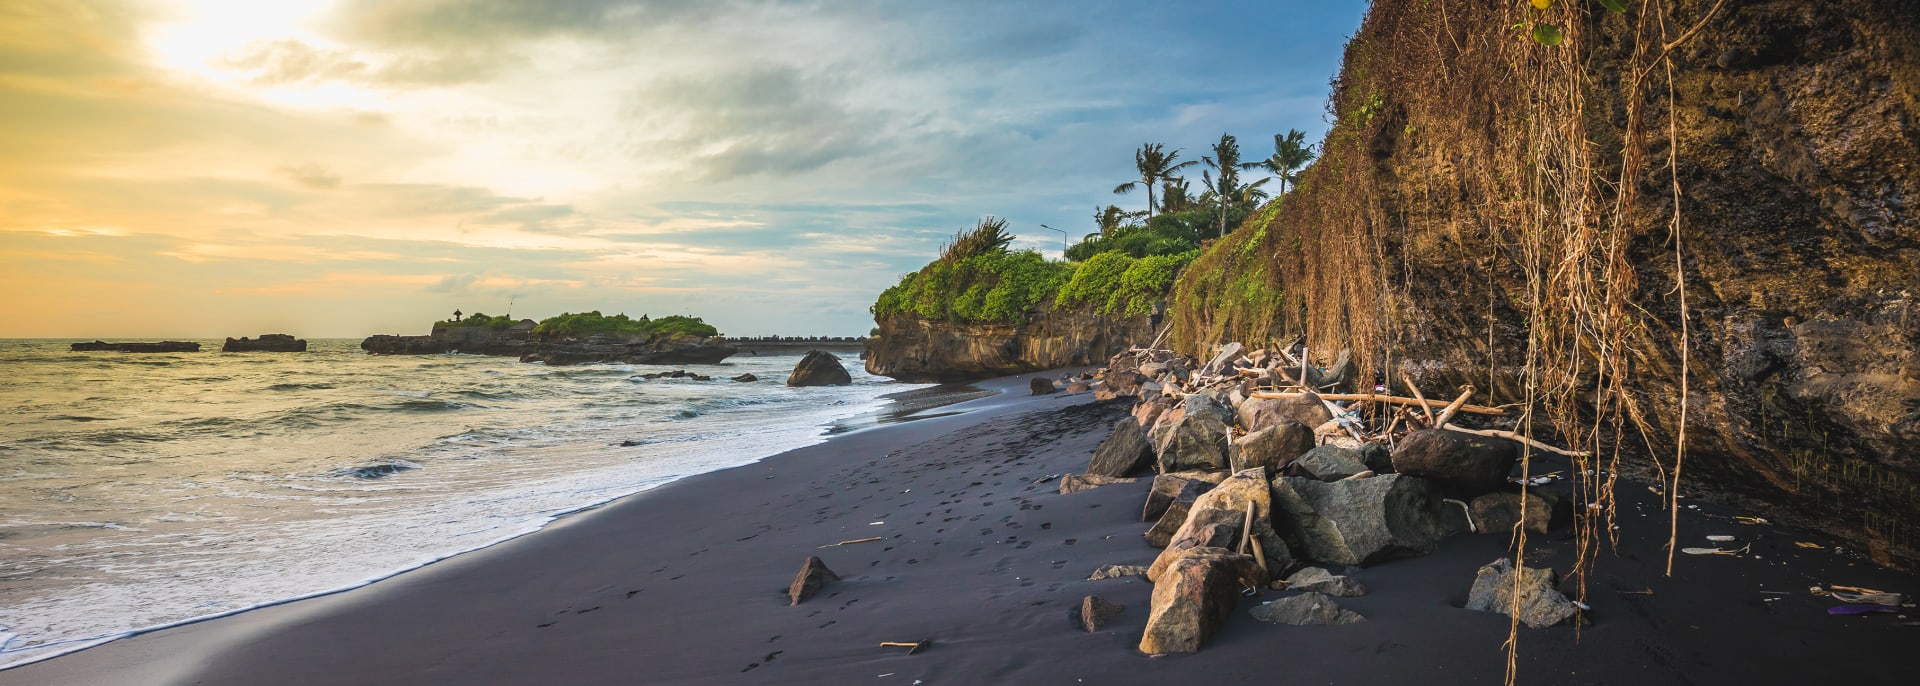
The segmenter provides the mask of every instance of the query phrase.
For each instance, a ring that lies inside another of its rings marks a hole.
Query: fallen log
[[[1448,403],[1443,401],[1419,399],[1388,395],[1368,393],[1354,393],[1352,394],[1316,394],[1324,401],[1371,401],[1412,406],[1447,407]],[[1504,408],[1463,404],[1456,411],[1471,414],[1505,416],[1507,413]],[[1289,392],[1257,391],[1250,397],[1266,399],[1289,399],[1303,396],[1303,392]]]
[[[1467,399],[1471,397],[1475,389],[1470,384],[1462,387],[1460,396],[1445,408],[1434,422],[1438,425],[1443,426],[1447,425],[1452,417],[1464,406]]]

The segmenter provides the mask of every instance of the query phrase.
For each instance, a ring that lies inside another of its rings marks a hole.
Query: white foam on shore
[[[880,393],[917,387],[869,382],[851,387],[809,390],[771,409],[758,399],[705,398],[710,411],[628,446],[618,442],[667,412],[666,405],[601,415],[587,409],[592,397],[565,402],[559,430],[534,440],[499,440],[500,452],[470,455],[472,442],[432,440],[422,467],[361,484],[314,471],[310,477],[248,471],[163,482],[156,497],[167,501],[140,524],[171,523],[195,528],[147,533],[142,528],[86,522],[136,538],[90,539],[52,548],[51,562],[34,561],[41,573],[17,577],[40,585],[9,600],[15,626],[0,626],[0,671],[39,662],[125,638],[351,590],[542,530],[558,520],[687,477],[757,462],[777,454],[825,442],[830,424],[887,406]],[[801,389],[754,388],[744,385],[686,389],[693,394],[729,390],[757,394],[798,394]],[[302,507],[308,516],[250,521],[246,514]],[[206,511],[177,512],[181,502],[222,500]],[[624,384],[620,371],[608,369],[597,375]],[[532,412],[561,412],[557,405],[528,406]]]

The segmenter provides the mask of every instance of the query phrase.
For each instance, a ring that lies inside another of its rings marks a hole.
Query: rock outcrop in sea
[[[792,387],[838,385],[849,385],[852,379],[836,355],[820,350],[810,350],[796,366],[786,381],[786,385]]]
[[[102,351],[136,353],[158,353],[199,352],[201,345],[197,342],[170,341],[154,342],[123,342],[116,343],[97,341],[70,344],[70,352],[91,352]]]
[[[454,353],[518,357],[524,362],[541,362],[555,366],[594,363],[657,364],[717,364],[738,351],[723,339],[679,333],[659,333],[631,336],[596,334],[576,336],[548,336],[534,333],[535,323],[530,318],[506,328],[479,326],[436,326],[432,334],[423,336],[377,335],[368,337],[360,347],[371,354],[405,355]]]
[[[238,339],[226,338],[221,352],[305,352],[309,346],[305,339],[298,339],[291,335],[274,333],[261,335],[255,339],[244,337]]]
[[[879,334],[868,339],[865,366],[868,373],[910,382],[957,382],[1077,366],[1095,365],[1132,345],[1148,343],[1153,337],[1154,318],[1148,315],[1097,314],[1086,309],[1031,314],[1020,324],[962,324],[901,315],[877,319]]]

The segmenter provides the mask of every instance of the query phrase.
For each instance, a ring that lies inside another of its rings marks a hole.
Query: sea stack
[[[787,380],[786,385],[792,387],[836,385],[851,385],[851,378],[837,356],[824,351],[815,349],[809,351],[797,365]]]
[[[112,343],[97,340],[92,342],[74,343],[70,345],[70,351],[81,352],[109,351],[113,352],[146,353],[198,352],[201,345],[197,342],[167,341],[157,342]]]

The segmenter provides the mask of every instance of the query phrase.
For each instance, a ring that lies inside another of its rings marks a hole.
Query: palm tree
[[[1183,178],[1162,180],[1160,204],[1163,211],[1168,212],[1179,212],[1191,208],[1195,203],[1188,180]]]
[[[1213,156],[1203,156],[1202,160],[1206,166],[1219,173],[1217,178],[1203,171],[1203,181],[1214,197],[1218,206],[1218,236],[1226,234],[1226,214],[1229,202],[1239,202],[1241,188],[1238,181],[1238,170],[1244,166],[1239,160],[1240,155],[1236,137],[1223,133],[1221,139],[1212,146]]]
[[[1274,139],[1275,152],[1268,159],[1240,165],[1246,169],[1265,169],[1281,181],[1281,193],[1285,194],[1289,185],[1297,183],[1300,175],[1299,170],[1311,162],[1315,157],[1313,146],[1304,143],[1305,133],[1291,128],[1287,134],[1275,134]]]
[[[1147,218],[1151,219],[1156,206],[1155,199],[1155,187],[1160,181],[1172,178],[1175,172],[1196,162],[1191,160],[1174,164],[1180,151],[1176,149],[1170,153],[1162,153],[1162,144],[1152,143],[1144,143],[1136,153],[1136,168],[1140,175],[1140,181],[1131,181],[1115,186],[1113,193],[1118,194],[1128,194],[1139,184],[1144,184],[1148,194]]]

